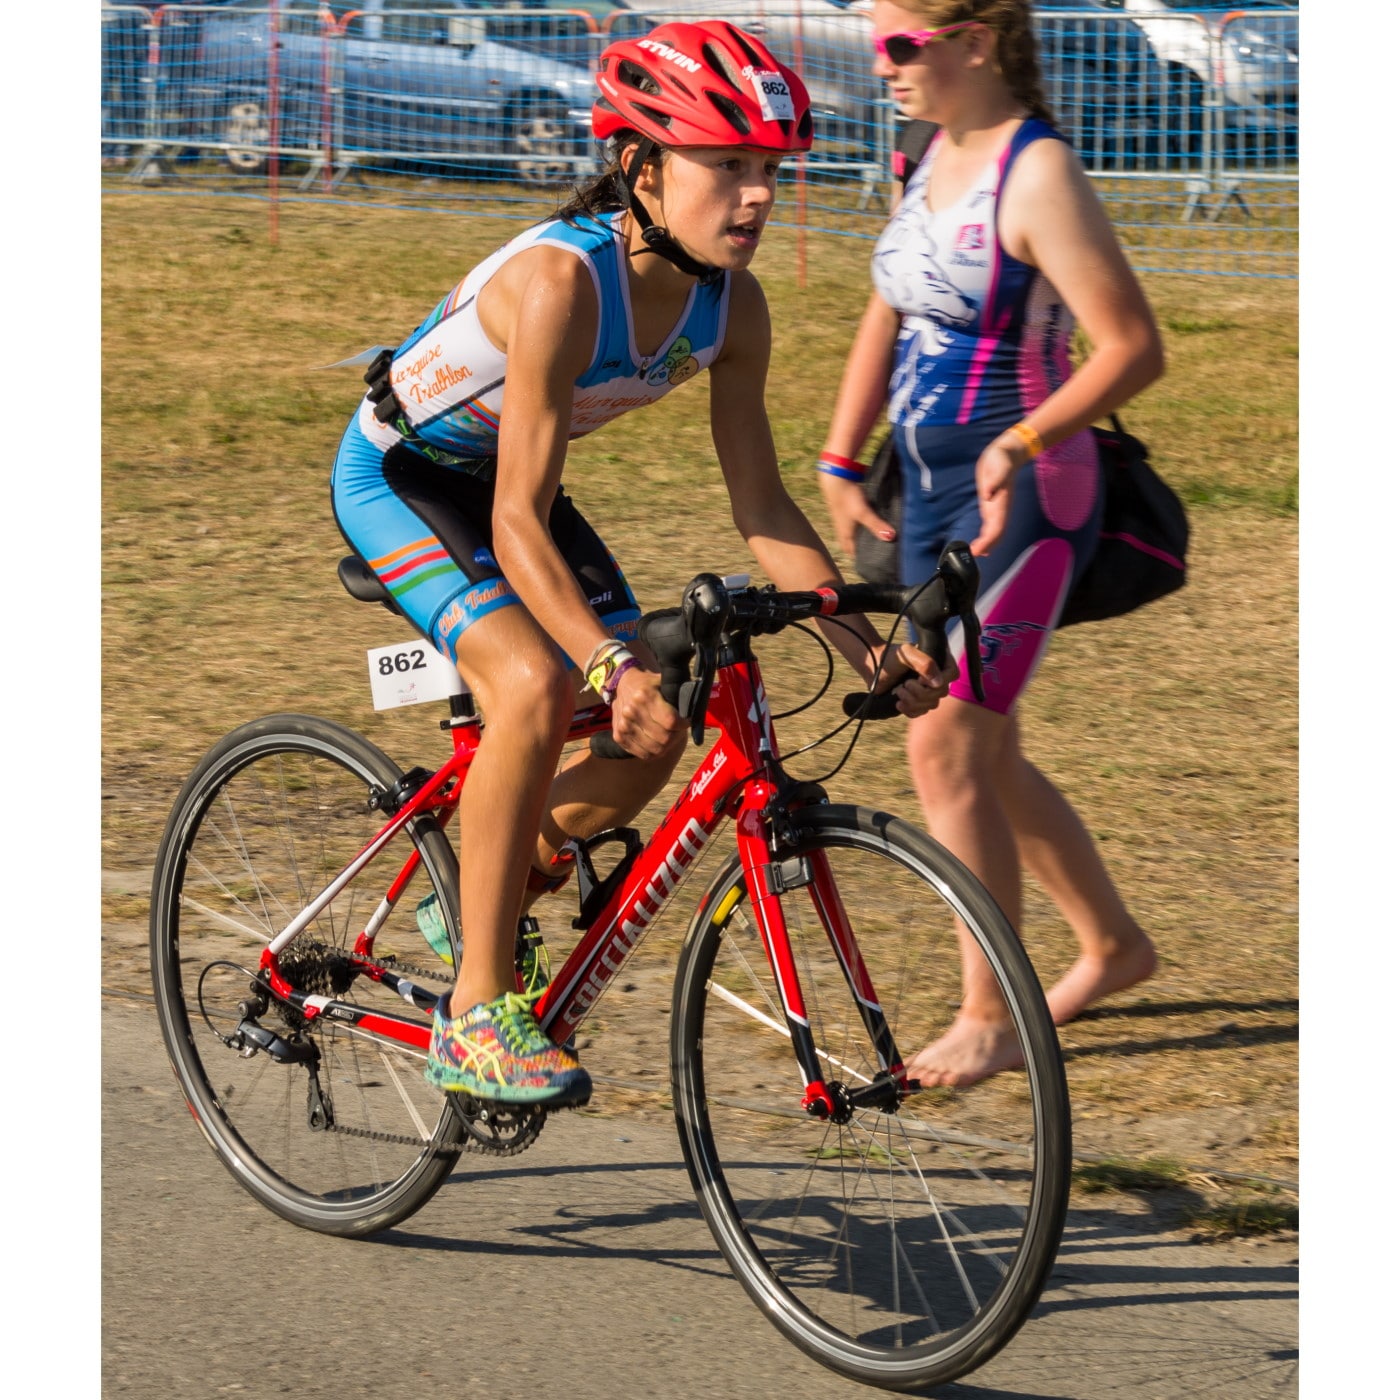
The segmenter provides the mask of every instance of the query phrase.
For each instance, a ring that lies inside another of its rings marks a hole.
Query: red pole
[[[279,119],[280,100],[278,62],[280,23],[279,0],[271,0],[269,15],[269,37],[268,78],[270,111],[269,136],[271,149],[269,162],[270,240],[274,246],[278,241],[279,147],[280,142]]]
[[[796,181],[797,229],[797,283],[799,290],[806,290],[806,254],[807,250],[806,211],[806,158],[804,154],[798,156]],[[796,7],[797,27],[795,51],[795,63],[797,75],[805,82],[803,28],[803,5],[799,0]]]
[[[319,13],[323,44],[322,79],[323,86],[322,123],[323,188],[328,195],[331,189],[332,127],[332,94],[331,90],[332,70],[332,41],[336,28],[334,13],[323,7]]]

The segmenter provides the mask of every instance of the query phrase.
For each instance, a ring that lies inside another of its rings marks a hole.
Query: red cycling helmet
[[[601,141],[622,130],[633,129],[662,147],[739,146],[779,152],[804,152],[812,146],[813,132],[809,96],[800,76],[776,60],[762,43],[725,21],[708,21],[696,23],[672,22],[660,25],[641,38],[620,40],[603,49],[595,79],[603,95],[592,108],[592,130]]]

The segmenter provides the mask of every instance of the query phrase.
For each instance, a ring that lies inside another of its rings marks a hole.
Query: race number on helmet
[[[698,23],[666,22],[642,38],[617,41],[603,50],[595,78],[602,95],[592,110],[593,134],[603,140],[624,129],[635,130],[663,147],[740,146],[778,152],[804,152],[812,146],[812,122],[808,93],[800,77],[776,59],[757,39],[725,21],[707,21]]]

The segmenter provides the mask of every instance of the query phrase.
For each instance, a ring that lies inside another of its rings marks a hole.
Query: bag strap
[[[909,120],[903,124],[897,135],[891,158],[891,168],[903,187],[907,188],[908,182],[927,150],[939,128],[937,123],[920,120]]]

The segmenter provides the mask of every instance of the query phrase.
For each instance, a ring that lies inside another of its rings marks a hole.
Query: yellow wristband
[[[1033,458],[1044,452],[1045,446],[1039,434],[1025,420],[1012,424],[1009,431],[1018,436],[1028,449],[1029,455]]]
[[[636,659],[619,643],[615,650],[608,651],[588,673],[587,679],[589,686],[610,704],[615,681],[626,667],[636,665]]]

